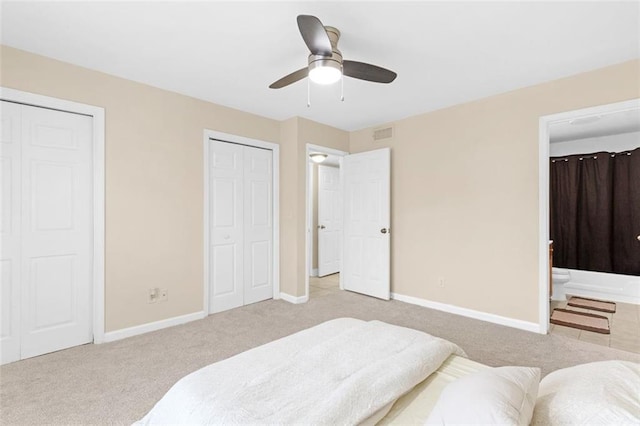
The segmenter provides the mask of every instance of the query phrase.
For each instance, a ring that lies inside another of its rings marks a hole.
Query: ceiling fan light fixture
[[[342,76],[342,71],[340,63],[334,60],[328,59],[320,59],[322,60],[317,60],[309,64],[309,77],[314,83],[324,85],[330,85],[340,80]]]
[[[327,159],[328,155],[324,153],[314,152],[315,153],[310,153],[309,158],[315,163],[321,163]]]

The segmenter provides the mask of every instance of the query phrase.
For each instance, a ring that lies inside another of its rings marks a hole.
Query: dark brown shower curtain
[[[640,275],[640,242],[637,238],[640,234],[640,148],[629,152],[615,153],[602,152],[551,158],[550,167],[550,230],[551,238],[554,242],[554,266],[576,269],[634,275]]]

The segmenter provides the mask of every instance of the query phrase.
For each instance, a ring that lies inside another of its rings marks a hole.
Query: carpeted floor
[[[259,345],[333,318],[352,317],[363,319],[376,319],[421,330],[458,343],[472,359],[492,366],[513,365],[539,366],[545,375],[556,369],[595,360],[621,359],[640,362],[640,355],[583,342],[561,336],[536,334],[466,318],[395,301],[387,302],[347,292],[335,291],[302,305],[293,305],[283,301],[268,301],[213,315],[199,321],[107,344],[82,346],[18,362],[0,367],[0,424],[130,424],[144,415],[178,379],[199,368]]]

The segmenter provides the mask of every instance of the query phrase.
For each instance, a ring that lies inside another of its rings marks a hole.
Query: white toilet
[[[566,295],[564,285],[571,280],[570,272],[568,269],[552,267],[552,300],[557,301],[566,301]]]

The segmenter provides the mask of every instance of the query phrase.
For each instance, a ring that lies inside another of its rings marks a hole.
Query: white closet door
[[[273,294],[272,270],[273,264],[273,256],[272,179],[272,151],[263,149],[244,146],[244,182],[245,186],[244,199],[244,282],[244,305],[272,298]]]
[[[24,106],[22,110],[22,233],[22,330],[21,357],[25,358],[91,342],[92,338],[92,221],[92,117],[51,110]]]
[[[15,361],[17,344],[21,359],[91,342],[92,338],[92,196],[92,118],[86,116],[3,102],[3,141],[2,145],[3,167],[2,198],[3,202],[2,267],[3,280],[2,305],[3,362]]]
[[[2,195],[0,199],[2,215],[0,225],[0,233],[2,240],[0,255],[0,280],[1,284],[0,303],[0,345],[1,351],[0,362],[5,363],[20,360],[20,248],[21,244],[20,235],[21,224],[20,211],[20,194],[21,158],[20,154],[21,136],[21,105],[2,101],[1,137],[0,146],[1,187]]]
[[[209,253],[210,257],[209,292],[210,296],[209,307],[210,313],[219,312],[243,305],[244,292],[243,251],[243,228],[244,218],[243,214],[244,174],[243,146],[224,142],[212,141],[210,145],[210,190],[210,237],[211,245]]]
[[[210,181],[209,196],[210,225],[209,312],[214,313],[272,298],[273,294],[273,246],[272,151],[221,141],[212,141],[210,145],[209,170]]]
[[[340,168],[318,165],[318,172],[318,274],[320,277],[336,273],[340,271],[341,249],[342,219],[340,177]]]

